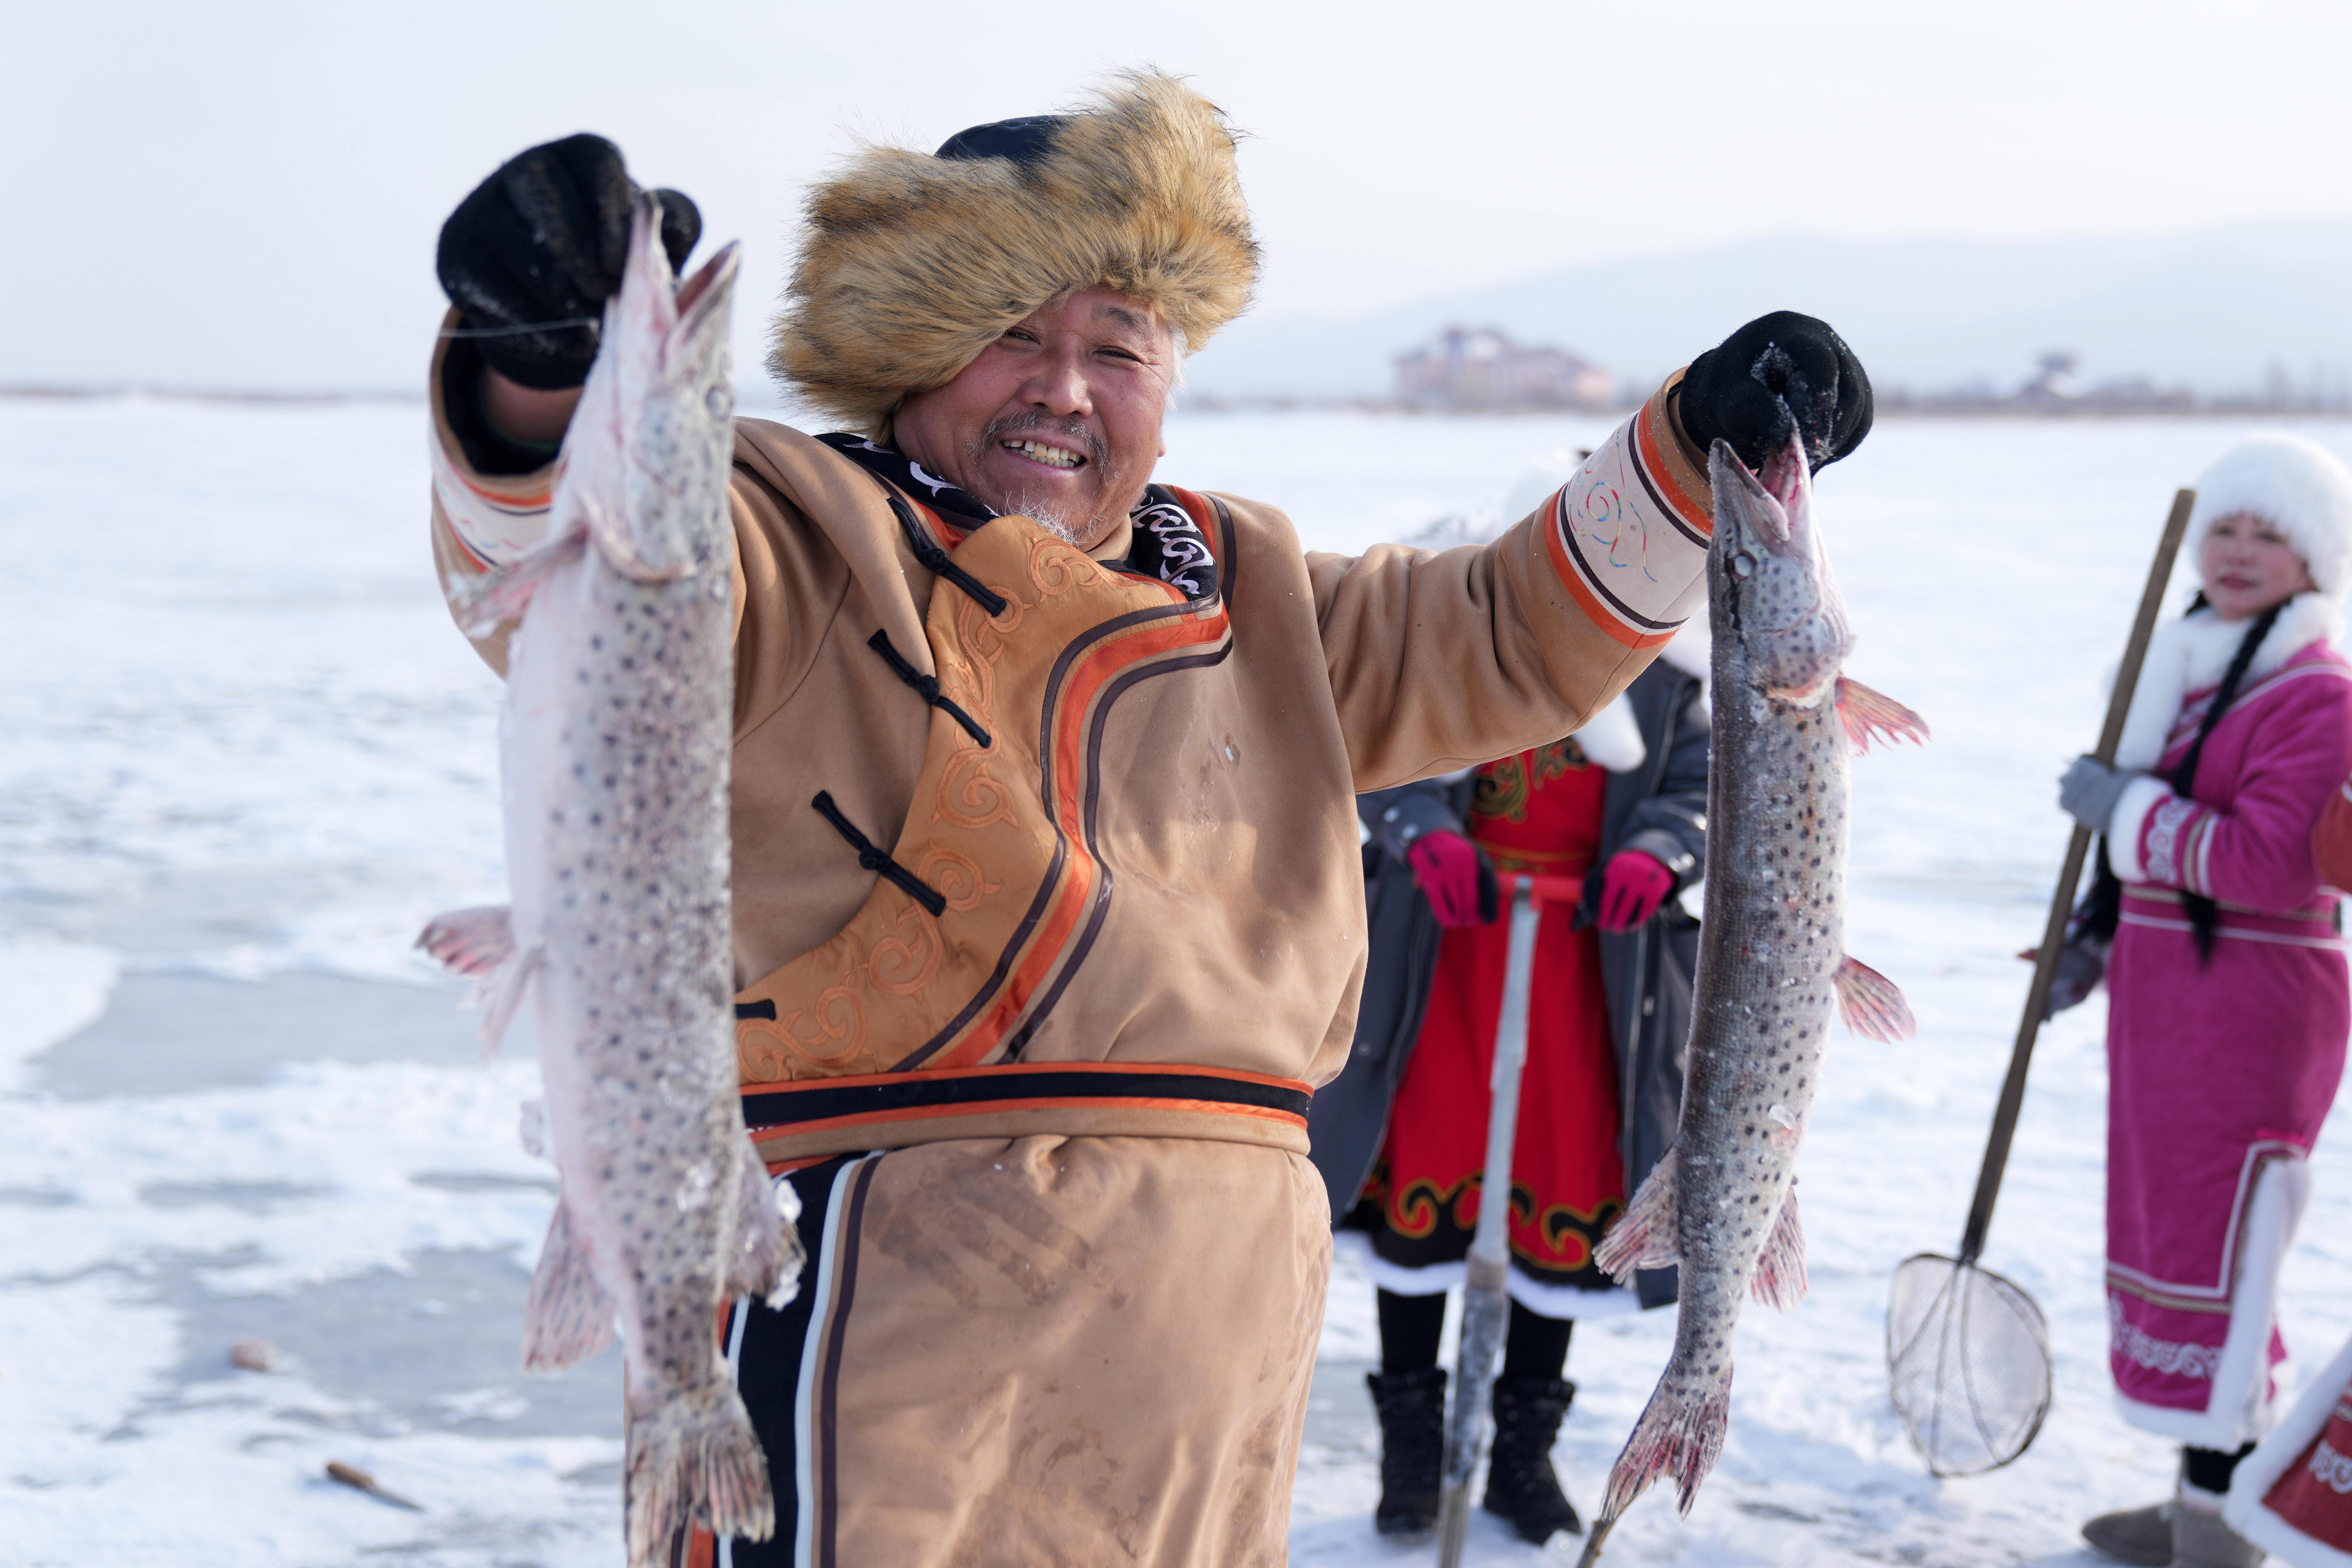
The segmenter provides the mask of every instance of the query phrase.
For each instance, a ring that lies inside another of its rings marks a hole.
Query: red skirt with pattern
[[[1612,1284],[1591,1262],[1594,1248],[1626,1201],[1619,1144],[1618,1074],[1605,1008],[1597,931],[1570,930],[1570,910],[1548,905],[1539,924],[1511,1184],[1510,1244],[1514,1268],[1538,1285],[1601,1290]],[[1444,1269],[1430,1288],[1439,1289],[1468,1251],[1482,1200],[1492,1064],[1508,944],[1507,918],[1444,932],[1423,1024],[1391,1114],[1386,1143],[1353,1220],[1370,1232],[1374,1254],[1395,1270]],[[1482,768],[1469,829],[1498,870],[1581,876],[1597,850],[1607,773],[1566,742]]]

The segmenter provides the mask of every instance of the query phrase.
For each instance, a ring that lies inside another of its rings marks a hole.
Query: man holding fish
[[[766,1455],[773,1537],[693,1541],[684,1561],[932,1563],[1130,1561],[1175,1565],[1280,1562],[1328,1263],[1328,1202],[1307,1154],[1305,1107],[1348,1052],[1366,952],[1354,795],[1549,743],[1620,693],[1705,599],[1713,442],[1756,468],[1798,439],[1815,466],[1850,452],[1870,426],[1868,380],[1826,324],[1785,312],[1751,323],[1657,391],[1556,496],[1492,544],[1434,554],[1384,545],[1355,558],[1305,552],[1279,510],[1153,480],[1178,367],[1246,306],[1259,258],[1222,112],[1172,77],[1138,71],[1069,112],[971,128],[929,153],[874,146],[810,192],[802,249],[774,333],[771,370],[835,435],[734,420],[726,592],[732,619],[731,940],[735,1056],[745,1124],[767,1169],[797,1194],[807,1267],[788,1305],[740,1299],[713,1328]],[[477,647],[503,671],[510,626],[479,615],[480,592],[546,533],[555,459],[623,268],[635,190],[612,144],[582,135],[522,153],[467,197],[443,231],[439,271],[455,306],[433,373],[436,556]],[[697,238],[692,204],[660,192],[661,240],[676,264]]]

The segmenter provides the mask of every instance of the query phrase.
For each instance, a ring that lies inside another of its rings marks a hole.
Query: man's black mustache
[[[1108,445],[1081,419],[1034,413],[1003,417],[989,424],[982,437],[982,449],[1009,439],[1049,437],[1054,444],[1081,450],[1090,461],[1099,466],[1106,464],[1108,457]]]

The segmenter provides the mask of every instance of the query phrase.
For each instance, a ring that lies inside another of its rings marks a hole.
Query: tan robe
[[[917,507],[922,526],[1008,605],[994,616],[919,563],[877,478],[793,429],[739,420],[732,497],[739,626],[733,797],[734,931],[748,1102],[935,1087],[943,1072],[999,1090],[1025,1083],[1160,1084],[1153,1068],[1197,1069],[1244,1096],[1294,1096],[1337,1075],[1350,1040],[1366,948],[1355,795],[1557,740],[1620,692],[1697,604],[1709,510],[1703,468],[1669,414],[1668,384],[1545,507],[1486,548],[1307,554],[1279,510],[1232,496],[1186,498],[1216,555],[1222,592],[1207,605],[1100,563],[1125,556],[1125,529],[1087,560],[1022,518],[1000,518],[964,538]],[[1280,1563],[1328,1260],[1328,1205],[1306,1155],[1303,1116],[1161,1087],[1055,1100],[1004,1092],[984,1113],[827,1116],[758,1135],[779,1169],[855,1150],[894,1151],[837,1167],[815,1227],[801,1447],[778,1496],[808,1563]],[[510,558],[542,531],[551,477],[490,478],[470,472],[436,401],[434,552],[452,584]],[[868,869],[810,803],[817,793],[948,900],[936,919]],[[985,748],[917,695],[867,643],[877,631],[989,729]],[[504,630],[477,645],[500,667]]]

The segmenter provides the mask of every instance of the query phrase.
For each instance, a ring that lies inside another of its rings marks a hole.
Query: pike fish
[[[1845,953],[1844,899],[1850,753],[1877,739],[1925,741],[1928,730],[1916,713],[1842,674],[1853,637],[1813,519],[1811,477],[1801,443],[1796,438],[1757,476],[1719,439],[1709,453],[1715,526],[1707,563],[1712,642],[1712,736],[1704,918],[1679,1135],[1598,1249],[1597,1262],[1622,1281],[1637,1268],[1679,1265],[1679,1318],[1672,1359],[1614,1467],[1584,1561],[1591,1563],[1610,1526],[1662,1474],[1676,1479],[1684,1513],[1719,1455],[1727,1424],[1734,1327],[1748,1293],[1785,1310],[1806,1289],[1804,1246],[1794,1194],[1795,1158],[1817,1089],[1833,1008],[1862,1036],[1892,1040],[1913,1033],[1913,1017],[1896,987]]]
[[[728,1536],[769,1537],[775,1515],[762,1451],[716,1344],[718,1304],[737,1293],[789,1301],[801,1265],[799,1243],[741,1122],[733,1039],[729,805],[733,691],[727,485],[733,435],[729,317],[740,254],[731,244],[679,287],[659,241],[657,199],[646,195],[634,207],[623,285],[605,309],[600,349],[565,437],[546,541],[458,599],[475,630],[515,620],[500,726],[510,906],[455,911],[432,921],[418,945],[481,984],[485,1049],[494,1048],[527,994],[533,1006],[546,1099],[539,1120],[559,1173],[560,1195],[531,1285],[522,1354],[526,1371],[557,1370],[604,1349],[618,1327],[626,1369],[625,1534],[632,1568],[666,1562],[673,1536],[691,1521]]]

